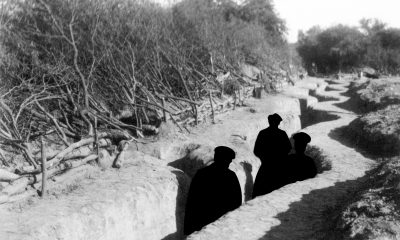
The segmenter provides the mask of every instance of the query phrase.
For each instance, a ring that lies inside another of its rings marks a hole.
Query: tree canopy
[[[297,50],[303,61],[303,63],[309,72],[330,73],[341,71],[350,71],[360,67],[367,66],[374,68],[382,73],[400,73],[400,59],[399,55],[400,47],[400,29],[391,28],[387,28],[387,25],[375,19],[361,19],[359,27],[351,27],[343,25],[337,25],[326,29],[322,29],[317,26],[312,28],[305,33],[300,32]]]

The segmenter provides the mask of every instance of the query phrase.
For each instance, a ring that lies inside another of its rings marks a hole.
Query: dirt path
[[[320,79],[308,79],[285,91],[284,95],[292,96],[301,92],[306,88],[312,88],[316,84],[320,86],[314,93],[319,97],[331,97],[338,100],[320,102],[312,104],[314,110],[323,112],[330,115],[336,116],[337,120],[322,122],[308,127],[302,130],[312,135],[312,144],[322,149],[327,158],[332,164],[332,169],[320,174],[315,178],[300,182],[293,183],[271,193],[248,202],[237,210],[226,215],[214,223],[207,226],[201,231],[191,235],[187,239],[236,239],[240,240],[247,239],[327,239],[325,233],[329,225],[326,214],[343,199],[355,190],[359,184],[363,182],[365,173],[373,167],[374,163],[372,159],[365,158],[355,150],[344,145],[340,142],[345,140],[345,136],[338,136],[333,130],[347,125],[357,117],[354,113],[341,109],[334,103],[345,102],[348,98],[341,95],[346,89],[348,85],[343,81],[329,82],[330,92],[324,92],[323,90],[327,84]]]
[[[213,155],[213,146],[226,145],[233,147],[237,152],[237,156],[231,166],[239,178],[245,198],[251,194],[251,186],[260,162],[250,153],[258,131],[267,125],[266,116],[274,112],[281,113],[284,120],[280,127],[287,131],[289,135],[300,129],[300,108],[313,106],[313,110],[301,117],[306,124],[316,123],[320,120],[327,120],[334,116],[335,121],[327,121],[312,125],[305,129],[313,138],[311,143],[321,148],[332,163],[332,169],[319,174],[317,178],[292,184],[264,196],[248,202],[237,210],[225,216],[196,234],[190,235],[190,239],[325,239],[323,233],[327,225],[325,213],[362,182],[364,173],[371,167],[373,161],[365,158],[355,150],[345,146],[335,140],[341,138],[334,129],[345,126],[357,116],[352,113],[339,108],[334,103],[347,101],[340,93],[346,90],[346,84],[331,84],[328,92],[323,91],[327,83],[318,79],[309,79],[298,83],[296,87],[287,88],[281,96],[267,96],[261,100],[249,98],[248,106],[217,116],[215,124],[198,125],[190,134],[179,134],[167,126],[166,138],[153,144],[147,144],[149,153],[156,158],[134,151],[126,153],[127,166],[119,170],[111,169],[99,172],[78,182],[75,189],[72,189],[62,196],[56,195],[43,199],[30,199],[26,203],[0,208],[0,239],[116,239],[154,239],[181,239],[183,208],[189,180],[187,173],[197,170],[196,161],[205,161]],[[182,165],[181,171],[168,166],[180,160],[189,165]],[[202,146],[190,151],[190,145]],[[322,101],[327,99],[340,99],[336,101]],[[190,155],[188,160],[182,156]]]
[[[245,198],[250,196],[253,179],[260,162],[250,153],[257,133],[261,129],[266,127],[268,114],[275,112],[281,113],[284,119],[282,126],[289,134],[300,129],[300,111],[298,99],[281,96],[267,96],[263,99],[246,99],[247,105],[216,116],[216,124],[201,124],[193,129],[190,134],[179,133],[171,125],[166,125],[166,131],[162,131],[159,141],[138,146],[148,154],[136,151],[135,143],[125,154],[124,168],[98,171],[74,182],[64,193],[51,195],[43,199],[33,198],[22,202],[0,207],[0,239],[38,239],[42,240],[53,239],[155,239],[182,239],[183,214],[188,186],[190,179],[186,176],[199,168],[197,162],[211,160],[214,147],[220,145],[228,145],[237,150],[237,156],[231,166],[239,178]],[[174,162],[184,163],[178,171]],[[183,156],[190,155],[188,159]]]

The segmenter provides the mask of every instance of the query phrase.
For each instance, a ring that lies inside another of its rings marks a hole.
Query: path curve
[[[343,139],[343,136],[334,136],[334,129],[346,126],[358,116],[353,113],[338,107],[333,103],[345,102],[349,99],[341,94],[347,90],[349,83],[344,81],[325,81],[321,79],[311,78],[300,82],[286,90],[283,94],[289,96],[300,97],[294,94],[309,89],[314,89],[314,94],[327,97],[332,97],[332,101],[317,102],[309,99],[308,101],[315,110],[324,111],[329,114],[339,117],[337,120],[322,122],[308,127],[302,130],[313,136],[310,144],[318,147],[322,150],[328,161],[332,162],[332,169],[317,175],[316,178],[290,184],[269,194],[257,198],[248,202],[236,210],[227,214],[215,222],[207,226],[200,231],[190,235],[187,239],[193,240],[206,239],[254,240],[259,239],[286,239],[326,239],[325,232],[329,223],[326,214],[328,210],[333,208],[349,194],[357,190],[359,185],[363,183],[366,172],[376,166],[374,161],[363,156],[354,149],[348,147],[334,139]],[[330,86],[330,91],[324,92],[326,86]]]

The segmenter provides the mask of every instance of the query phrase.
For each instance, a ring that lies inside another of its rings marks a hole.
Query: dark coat
[[[242,202],[242,196],[239,182],[234,172],[226,168],[222,168],[215,163],[211,165],[199,170],[193,178],[191,183],[186,206],[184,226],[184,233],[187,235],[199,230],[206,225],[216,220],[228,212],[238,208]]]
[[[314,160],[310,157],[306,155],[302,154],[292,154],[288,156],[288,159],[287,164],[289,172],[288,177],[288,183],[294,183],[292,182],[302,181],[310,178],[314,178],[317,174],[317,169]]]
[[[254,153],[260,160],[262,164],[258,172],[254,183],[253,194],[253,198],[262,195],[269,193],[283,186],[284,184],[284,168],[283,163],[291,149],[291,144],[286,132],[280,129],[268,127],[259,133],[255,143]]]

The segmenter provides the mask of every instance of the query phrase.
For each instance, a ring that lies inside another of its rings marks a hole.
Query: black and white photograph
[[[0,240],[400,240],[400,0],[0,0]]]

